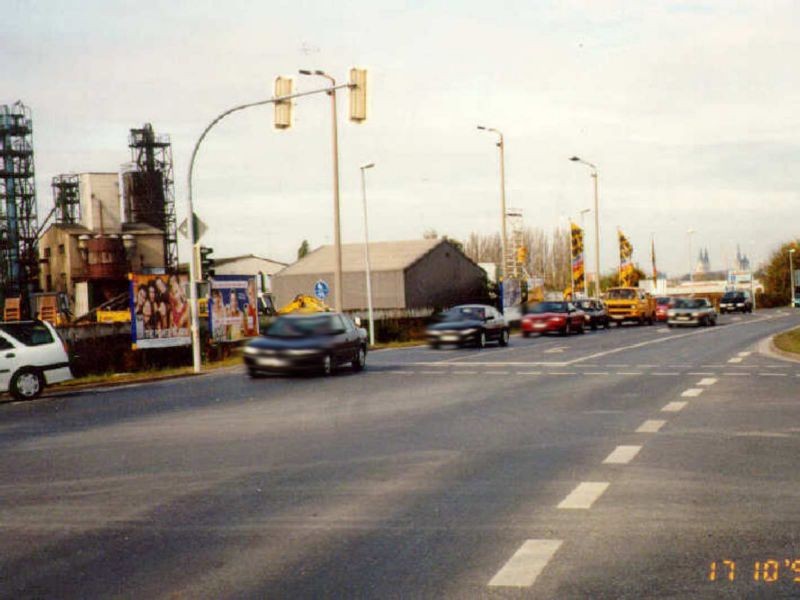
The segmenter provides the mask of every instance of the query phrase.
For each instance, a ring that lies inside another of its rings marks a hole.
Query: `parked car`
[[[574,306],[571,302],[563,301],[546,301],[535,304],[522,319],[522,333],[525,338],[534,333],[544,334],[550,332],[557,332],[562,335],[568,335],[573,332],[585,333],[585,313]]]
[[[752,299],[748,291],[729,291],[722,296],[719,307],[721,315],[728,312],[733,312],[752,313],[753,307]]]
[[[667,317],[669,309],[674,305],[674,299],[668,296],[661,296],[656,298],[656,311],[655,315],[656,321],[663,322],[667,321]]]
[[[278,317],[269,326],[264,334],[250,341],[244,348],[244,361],[251,378],[265,373],[315,371],[331,376],[341,365],[349,364],[355,372],[365,369],[368,343],[366,331],[358,326],[345,314],[333,312],[318,313],[292,314]]]
[[[575,307],[581,310],[585,313],[585,324],[589,326],[592,330],[596,330],[599,326],[608,329],[610,325],[609,322],[610,321],[607,310],[603,302],[598,299],[581,299],[574,302]]]
[[[459,305],[448,310],[436,317],[436,322],[428,326],[426,333],[428,343],[433,349],[445,344],[454,344],[460,346],[471,344],[483,349],[488,341],[497,341],[500,346],[507,346],[510,338],[510,328],[503,315],[494,308],[487,305]]]
[[[72,379],[66,347],[51,323],[41,321],[0,322],[0,392],[8,391],[17,400],[30,400],[39,397],[46,386]]]
[[[713,306],[709,300],[704,298],[680,298],[675,300],[674,306],[668,310],[668,326],[671,327],[682,325],[713,326],[717,324],[717,315]]]

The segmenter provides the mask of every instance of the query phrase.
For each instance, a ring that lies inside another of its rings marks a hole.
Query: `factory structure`
[[[156,134],[150,124],[130,130],[128,144],[131,159],[116,172],[89,172],[62,174],[51,178],[53,207],[40,224],[37,214],[33,140],[33,122],[30,109],[20,102],[0,106],[0,302],[6,319],[41,317],[43,305],[64,314],[70,320],[90,313],[98,307],[128,307],[128,273],[169,273],[177,271],[178,265],[172,150],[169,136]]]

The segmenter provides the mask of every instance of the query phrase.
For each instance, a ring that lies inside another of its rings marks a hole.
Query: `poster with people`
[[[231,275],[216,275],[211,282],[211,295],[209,301],[209,326],[214,342],[230,342],[258,335],[258,313],[255,277]]]
[[[185,292],[185,287],[188,282],[187,276],[170,275],[130,274],[130,282],[132,343],[134,349],[141,349],[171,347],[191,344],[189,305]]]

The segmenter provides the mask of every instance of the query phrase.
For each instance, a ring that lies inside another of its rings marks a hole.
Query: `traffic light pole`
[[[189,262],[190,288],[190,303],[193,371],[198,374],[201,370],[201,358],[197,288],[198,276],[194,258],[198,242],[195,238],[193,200],[193,173],[196,156],[203,141],[211,129],[226,117],[233,113],[252,107],[261,106],[321,93],[333,93],[336,89],[349,88],[353,85],[349,83],[336,86],[267,99],[240,105],[231,108],[220,114],[208,124],[199,137],[193,148],[189,165],[187,180],[187,201],[188,223],[192,224],[188,228],[188,238],[192,252],[192,258]]]

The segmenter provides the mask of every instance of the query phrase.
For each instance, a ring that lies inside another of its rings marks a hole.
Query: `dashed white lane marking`
[[[738,355],[740,357],[746,357],[751,355],[751,352],[749,351],[745,351],[743,352],[739,352]]]
[[[697,385],[702,386],[710,386],[715,384],[718,380],[717,378],[709,377],[708,378],[704,378],[699,381]]]
[[[730,359],[729,358],[728,363],[738,363],[742,362],[743,358],[741,357],[734,357]]]
[[[683,401],[673,401],[665,405],[661,410],[661,412],[678,412],[682,410],[689,402]]]
[[[751,376],[751,373],[743,372],[727,372],[722,374],[725,376],[743,376],[747,377]]]
[[[582,482],[556,507],[560,509],[589,509],[598,498],[603,494],[610,484],[609,482]]]
[[[616,447],[603,461],[604,464],[628,464],[638,453],[642,446],[626,445],[622,445]]]
[[[562,544],[562,540],[530,539],[525,541],[522,545],[508,561],[495,575],[487,585],[491,587],[528,587],[532,585]]]
[[[788,374],[782,373],[773,373],[765,372],[763,373],[758,373],[759,376],[784,377]]]
[[[659,365],[651,364],[638,364],[634,366],[637,368],[655,368]]]
[[[696,397],[700,395],[704,390],[701,388],[690,388],[681,393],[681,397]]]
[[[604,366],[606,366],[610,368],[625,368],[631,366],[628,364],[608,364]]]
[[[578,373],[574,372],[557,372],[553,371],[554,372],[547,373],[550,375],[561,376],[570,375],[574,375]]]
[[[453,371],[454,376],[455,375],[464,375],[477,374],[478,372],[474,370],[460,370],[458,371]]]
[[[527,372],[517,372],[518,375],[540,375],[543,373],[540,371],[531,371]]]
[[[594,376],[606,376],[610,374],[607,372],[583,372],[583,375]]]
[[[567,347],[555,347],[543,351],[544,354],[563,353],[566,348],[567,350]]]
[[[640,375],[643,373],[641,372],[616,372],[617,375]]]
[[[636,430],[637,433],[657,433],[666,422],[665,420],[645,420]]]
[[[415,373],[414,371],[400,370],[393,370],[387,372],[394,374],[410,375],[414,375]]]
[[[482,374],[486,375],[510,375],[510,371],[488,371]]]
[[[678,372],[654,372],[650,375],[657,376],[678,376],[681,374]]]
[[[449,373],[444,371],[420,371],[419,374],[422,375],[449,375]]]

